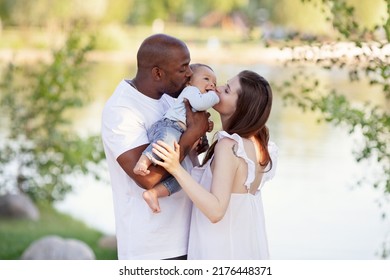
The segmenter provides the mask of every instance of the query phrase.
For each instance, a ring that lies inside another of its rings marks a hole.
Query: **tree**
[[[109,0],[75,0],[63,1],[41,0],[30,1],[28,0],[0,0],[0,16],[3,20],[5,26],[13,25],[21,27],[46,27],[52,25],[60,27],[64,25],[67,26],[73,22],[82,20],[91,23],[96,23],[101,21],[107,12],[112,13],[111,4]],[[121,9],[126,10],[126,5]]]
[[[291,54],[291,60],[287,62],[301,68],[300,72],[294,74],[277,87],[282,94],[286,103],[297,105],[304,111],[309,110],[321,112],[321,120],[346,128],[350,134],[359,135],[361,139],[360,145],[355,148],[354,154],[357,162],[364,162],[376,172],[375,178],[370,178],[365,174],[358,180],[359,184],[364,183],[369,184],[384,194],[380,204],[389,203],[390,187],[390,112],[389,108],[390,96],[390,0],[383,0],[381,4],[388,7],[384,17],[378,17],[378,24],[364,24],[355,17],[356,7],[343,0],[324,0],[320,1],[301,0],[305,2],[320,3],[322,10],[338,35],[335,42],[313,40],[308,44],[302,45],[302,38],[298,34],[293,40],[286,43],[284,50]],[[345,69],[351,83],[359,81],[365,82],[372,90],[366,94],[380,94],[383,98],[383,103],[377,105],[369,100],[361,104],[352,103],[343,92],[336,88],[328,88],[322,84],[318,78],[305,67],[314,63],[329,72],[335,69]],[[388,258],[390,251],[390,245],[385,240],[382,254],[382,258]],[[387,217],[385,212],[382,217]]]
[[[84,77],[87,70],[86,54],[93,48],[93,39],[82,37],[76,27],[69,35],[63,47],[52,52],[52,60],[49,64],[41,62],[37,65],[16,65],[12,64],[6,69],[0,84],[1,95],[0,104],[2,115],[2,123],[6,130],[0,145],[0,193],[13,192],[22,192],[26,193],[36,200],[45,200],[51,202],[62,199],[73,187],[68,181],[69,175],[80,174],[94,174],[98,177],[96,167],[104,157],[100,136],[90,136],[83,138],[72,131],[71,127],[66,115],[70,111],[82,106],[89,100],[85,90]]]

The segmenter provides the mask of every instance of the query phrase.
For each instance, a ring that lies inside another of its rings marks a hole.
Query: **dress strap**
[[[247,177],[245,183],[245,185],[248,191],[249,191],[251,185],[255,178],[255,165],[253,161],[248,157],[245,151],[243,141],[241,137],[237,134],[235,133],[231,135],[224,131],[221,131],[217,133],[217,139],[219,140],[223,138],[228,138],[236,141],[238,145],[237,144],[237,148],[236,155],[239,157],[244,159],[248,166],[248,170]]]

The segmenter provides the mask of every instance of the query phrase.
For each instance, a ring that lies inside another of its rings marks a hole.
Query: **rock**
[[[34,220],[39,220],[39,212],[37,208],[32,201],[27,195],[21,194],[7,194],[0,197],[0,216],[12,218],[24,218]]]
[[[117,248],[117,241],[115,236],[103,236],[99,241],[99,245],[101,248],[110,249],[116,250]]]
[[[33,242],[23,253],[21,259],[26,260],[95,260],[95,255],[91,248],[88,245],[81,241],[76,239],[64,239],[58,236],[50,235]]]

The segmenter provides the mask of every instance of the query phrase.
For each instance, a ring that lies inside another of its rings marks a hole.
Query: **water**
[[[276,142],[280,149],[276,178],[263,188],[263,197],[270,250],[273,259],[377,259],[383,242],[390,230],[389,221],[380,219],[382,211],[390,209],[380,209],[376,202],[381,195],[369,186],[356,187],[356,179],[369,168],[364,163],[357,165],[353,158],[352,153],[356,137],[348,135],[344,130],[325,124],[317,124],[315,114],[311,113],[304,114],[296,108],[285,108],[276,92],[273,110],[269,125],[272,141]],[[114,234],[115,230],[111,191],[107,182],[97,182],[89,178],[74,178],[82,183],[66,200],[58,204],[57,208],[82,220],[86,223],[108,234]],[[91,92],[93,92],[93,103],[82,111],[74,114],[76,130],[85,133],[98,133],[100,128],[100,114],[105,101],[115,88],[120,79],[133,76],[135,68],[122,64],[97,64],[92,74]],[[211,65],[215,70],[219,79],[222,83],[239,71],[247,68],[255,70],[271,80],[279,79],[287,69],[266,65]],[[346,79],[340,79],[336,72],[328,76],[324,75],[322,80],[349,88],[356,98],[368,98],[361,86],[350,85]],[[215,114],[212,118],[217,121]]]

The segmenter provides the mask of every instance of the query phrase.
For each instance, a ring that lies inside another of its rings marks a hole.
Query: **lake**
[[[382,195],[369,186],[356,186],[356,180],[360,175],[368,173],[368,167],[366,163],[357,164],[353,158],[352,151],[358,140],[357,135],[349,135],[341,128],[336,128],[328,124],[317,124],[315,113],[302,113],[298,108],[284,107],[278,93],[274,92],[274,104],[269,123],[271,138],[279,147],[279,155],[276,178],[264,186],[263,197],[271,259],[297,259],[301,260],[320,259],[330,260],[351,259],[378,259],[382,244],[390,234],[390,222],[381,218],[382,211],[388,211],[390,207],[378,208],[377,201]],[[108,234],[114,234],[115,230],[111,191],[108,182],[97,182],[89,178],[74,178],[79,187],[62,202],[57,204],[57,208]],[[81,133],[99,133],[101,112],[105,101],[111,94],[121,79],[134,77],[134,64],[122,62],[102,62],[95,65],[91,74],[90,88],[93,102],[86,108],[73,114],[75,121],[74,128]],[[218,63],[209,63],[215,70],[219,83],[223,83],[242,69],[253,69],[271,81],[278,81],[290,71],[281,65],[265,63],[238,64]],[[341,87],[359,101],[373,96],[366,94],[368,88],[358,84],[350,84],[345,76],[337,72],[329,73],[320,73],[323,81]],[[212,116],[218,130],[218,120],[213,112]]]

